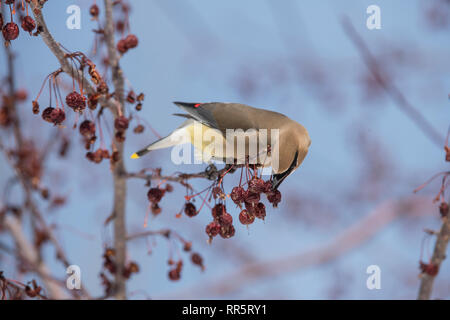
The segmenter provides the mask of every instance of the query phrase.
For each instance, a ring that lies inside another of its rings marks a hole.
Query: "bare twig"
[[[4,224],[9,231],[13,237],[15,241],[20,255],[37,273],[41,278],[44,283],[49,293],[49,297],[53,299],[64,299],[68,297],[66,295],[51,277],[48,267],[40,260],[38,255],[33,245],[24,236],[20,220],[12,215],[8,215],[5,219]]]
[[[430,263],[439,270],[443,261],[446,257],[446,252],[449,240],[450,240],[450,219],[444,216],[442,225],[440,230],[437,236],[433,254]],[[419,300],[429,300],[431,296],[433,285],[436,275],[432,275],[425,273],[421,275],[421,282],[418,297]]]

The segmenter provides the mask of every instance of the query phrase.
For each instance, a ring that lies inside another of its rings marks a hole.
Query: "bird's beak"
[[[297,167],[298,152],[296,152],[294,159],[291,164],[290,166],[286,171],[279,174],[274,174],[273,177],[272,184],[272,188],[273,190],[277,190],[279,186]]]
[[[277,174],[273,175],[272,185],[272,189],[275,190],[277,190],[279,186],[289,174],[287,171],[286,172],[279,174]]]

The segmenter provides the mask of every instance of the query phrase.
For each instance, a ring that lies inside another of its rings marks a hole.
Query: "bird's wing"
[[[173,103],[178,106],[185,111],[194,119],[210,127],[215,129],[219,129],[219,126],[218,126],[216,121],[210,111],[203,107],[202,108],[202,104],[198,103],[175,102]],[[183,116],[188,118],[190,118],[186,115]],[[181,116],[180,114],[176,114],[176,115]]]

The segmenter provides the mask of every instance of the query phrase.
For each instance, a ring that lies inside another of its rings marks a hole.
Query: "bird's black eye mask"
[[[277,190],[277,189],[281,183],[295,168],[297,164],[298,156],[298,151],[297,151],[293,160],[290,166],[285,172],[278,174],[273,175],[273,183],[272,181],[273,190]]]

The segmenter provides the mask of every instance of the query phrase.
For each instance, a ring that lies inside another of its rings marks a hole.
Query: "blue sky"
[[[310,153],[302,166],[283,186],[286,195],[324,199],[325,203],[341,202],[346,189],[354,188],[361,165],[353,138],[357,135],[357,128],[380,142],[395,165],[390,179],[386,177],[391,193],[382,195],[380,200],[407,195],[434,173],[448,168],[443,159],[443,152],[428,140],[406,116],[386,96],[377,101],[362,98],[358,80],[366,70],[355,48],[342,30],[340,19],[346,14],[375,54],[389,57],[393,51],[401,49],[403,55],[398,59],[386,58],[386,68],[396,75],[393,80],[413,104],[442,135],[447,131],[450,115],[448,98],[450,79],[448,30],[432,31],[422,18],[426,6],[420,1],[287,1],[283,3],[257,0],[216,2],[200,0],[152,1],[137,0],[132,2],[131,29],[139,38],[139,48],[126,54],[121,62],[128,81],[136,91],[146,93],[144,110],[138,115],[164,136],[181,121],[170,114],[178,111],[171,101],[233,101],[282,112],[303,124],[308,130],[312,139]],[[210,220],[206,211],[193,220],[173,218],[183,203],[180,189],[162,201],[163,215],[151,221],[149,228],[156,229],[170,226],[195,242],[194,246],[205,257],[207,268],[203,274],[188,264],[179,283],[167,281],[167,244],[160,238],[152,255],[148,255],[144,240],[129,245],[130,257],[138,261],[143,271],[130,280],[129,291],[143,290],[153,297],[166,296],[195,284],[233,271],[236,264],[223,248],[243,247],[252,254],[252,259],[270,259],[313,247],[369,212],[377,204],[369,201],[346,206],[341,203],[339,213],[329,227],[305,223],[301,212],[289,213],[288,205],[282,204],[278,210],[270,210],[266,222],[254,226],[249,232],[239,225],[237,236],[219,246],[205,244],[204,226]],[[438,227],[439,220],[434,216],[411,224],[411,230],[404,231],[408,221],[399,220],[385,229],[367,244],[331,264],[271,279],[264,279],[256,285],[222,297],[249,298],[253,297],[296,298],[328,298],[332,283],[341,289],[340,298],[415,298],[417,281],[405,287],[398,274],[416,274],[423,227]],[[94,295],[101,292],[98,272],[101,265],[102,242],[111,240],[111,230],[101,227],[111,208],[111,179],[104,173],[109,171],[106,163],[98,166],[82,160],[81,147],[75,147],[67,162],[51,161],[52,179],[61,182],[60,194],[70,195],[68,206],[49,215],[49,220],[67,227],[61,229],[61,240],[74,264],[80,265],[84,282]],[[48,26],[55,38],[70,50],[91,51],[92,29],[96,27],[87,14],[91,1],[64,1],[49,2],[44,11]],[[35,97],[46,74],[58,68],[57,62],[40,39],[22,35],[12,46],[18,54],[17,67],[18,86],[26,86]],[[128,230],[141,230],[146,206],[146,189],[141,181],[130,181],[128,208]],[[329,80],[324,83],[340,98],[323,103],[305,80],[297,80],[298,68],[305,68],[318,65]],[[202,166],[179,168],[168,162],[169,151],[158,151],[141,160],[126,163],[131,172],[144,167],[162,166],[164,173],[201,170]],[[379,264],[386,276],[383,289],[376,292],[365,289],[365,268],[370,264]],[[82,30],[69,30],[65,27],[66,9],[72,3],[82,7]],[[367,5],[376,4],[381,8],[382,30],[369,31],[365,26]],[[155,138],[148,129],[144,135],[130,137],[125,151],[130,154]],[[30,103],[23,106],[29,135],[47,124],[31,116]],[[241,94],[242,79],[246,77],[256,77],[256,94]],[[450,274],[447,267],[439,277],[448,299]],[[63,278],[65,272],[57,263],[51,262],[54,272]],[[81,236],[70,228],[92,235],[94,240]],[[398,293],[396,288],[402,284],[406,292]],[[9,178],[2,168],[1,181]],[[424,194],[436,191],[435,183]],[[52,260],[52,251],[47,247],[47,257]],[[200,191],[206,182],[196,182]],[[55,134],[50,129],[44,136]],[[207,292],[199,298],[209,298]]]

